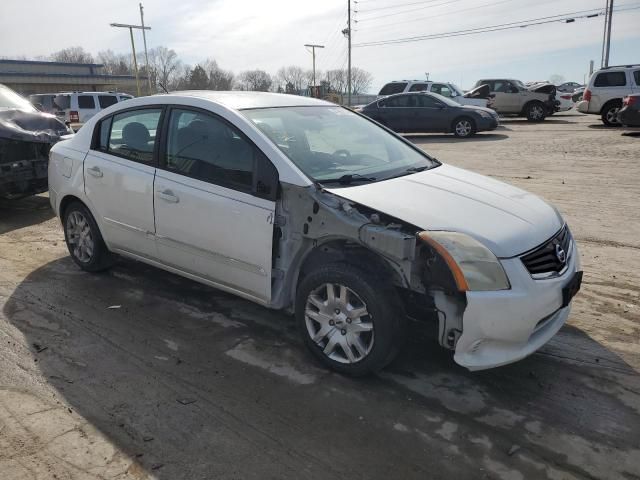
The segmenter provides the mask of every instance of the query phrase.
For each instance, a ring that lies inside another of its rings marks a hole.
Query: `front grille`
[[[559,273],[566,267],[569,257],[572,239],[571,234],[566,224],[559,233],[542,245],[531,252],[521,257],[525,266],[532,276],[538,276],[551,275],[555,273]]]

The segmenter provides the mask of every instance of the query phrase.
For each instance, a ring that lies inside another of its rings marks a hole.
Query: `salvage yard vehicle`
[[[470,92],[466,93],[454,84],[449,82],[424,81],[420,80],[405,80],[401,81],[393,81],[383,86],[378,95],[378,98],[394,94],[403,93],[429,92],[438,94],[448,98],[462,105],[470,105],[484,107],[489,107],[489,95],[481,96],[476,94],[474,95]]]
[[[564,325],[582,278],[578,250],[568,227],[557,210],[533,194],[492,179],[439,162],[409,142],[360,114],[321,100],[273,93],[192,91],[139,98],[115,105],[93,117],[74,137],[53,147],[49,169],[51,206],[61,219],[70,256],[81,269],[91,272],[109,268],[113,254],[123,255],[243,297],[267,307],[294,312],[306,347],[327,366],[345,374],[361,375],[384,368],[402,347],[409,320],[432,325],[441,346],[454,352],[454,361],[471,370],[491,368],[524,358],[545,344]]]
[[[432,132],[452,133],[456,136],[462,138],[473,136],[476,132],[495,130],[499,124],[499,117],[493,109],[471,106],[463,106],[450,99],[437,94],[422,92],[420,93],[405,93],[388,96],[374,102],[362,108],[361,113],[397,132],[413,133]]]
[[[77,130],[94,115],[103,109],[120,102],[134,98],[130,95],[116,92],[64,92],[56,95],[53,100],[55,108],[55,112],[53,112],[75,131]]]
[[[610,66],[597,71],[592,75],[580,101],[576,105],[577,110],[583,113],[600,115],[603,123],[608,126],[620,126],[618,119],[618,112],[622,106],[623,97],[636,93],[640,93],[640,64],[621,66]]]
[[[43,192],[47,190],[47,171],[49,149],[63,135],[71,133],[67,127],[54,116],[40,112],[28,101],[12,90],[5,86],[0,84],[0,198],[9,199],[14,199],[32,195]]]
[[[623,106],[618,112],[617,119],[620,124],[625,126],[640,127],[640,93],[626,96],[623,100]]]
[[[536,83],[528,87],[519,80],[509,79],[484,79],[476,82],[475,86],[488,85],[494,97],[491,107],[501,114],[506,114],[522,116],[533,122],[542,121],[549,115],[556,112],[560,103],[556,98],[556,87],[550,83]]]

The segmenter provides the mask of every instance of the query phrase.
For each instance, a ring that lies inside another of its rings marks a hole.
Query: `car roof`
[[[190,91],[181,91],[171,92],[167,94],[160,94],[153,97],[160,97],[164,95],[175,97],[191,97],[200,98],[218,103],[235,110],[260,108],[270,108],[300,106],[336,106],[335,104],[314,98],[285,94],[266,92],[240,91],[222,91],[200,90],[194,90]]]

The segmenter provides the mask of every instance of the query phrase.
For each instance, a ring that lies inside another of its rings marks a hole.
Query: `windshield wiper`
[[[348,185],[356,181],[361,182],[371,182],[376,180],[376,177],[368,177],[355,173],[353,174],[347,174],[340,176],[342,177],[318,180],[319,183],[324,184],[328,184],[337,183],[345,185]]]
[[[405,170],[405,172],[411,173],[420,172],[430,168],[430,166],[422,166],[418,167],[412,167]]]

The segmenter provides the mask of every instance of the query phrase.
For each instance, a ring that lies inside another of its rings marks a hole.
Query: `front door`
[[[428,94],[418,94],[414,96],[417,104],[417,125],[421,131],[434,131],[441,132],[448,131],[450,126],[447,120],[448,116],[445,105]]]
[[[272,246],[275,201],[254,195],[254,179],[258,162],[269,162],[242,133],[224,120],[210,113],[184,108],[173,108],[168,115],[166,143],[162,151],[161,166],[156,175],[154,192],[157,248],[162,262],[169,266],[233,292],[266,303],[270,300],[271,289]]]
[[[131,253],[148,258],[156,257],[156,252],[153,237],[155,232],[153,208],[153,186],[155,171],[154,151],[157,131],[162,111],[162,108],[142,108],[126,111],[103,119],[98,126],[100,134],[85,159],[84,166],[85,191],[101,229],[102,234],[110,249]]]

